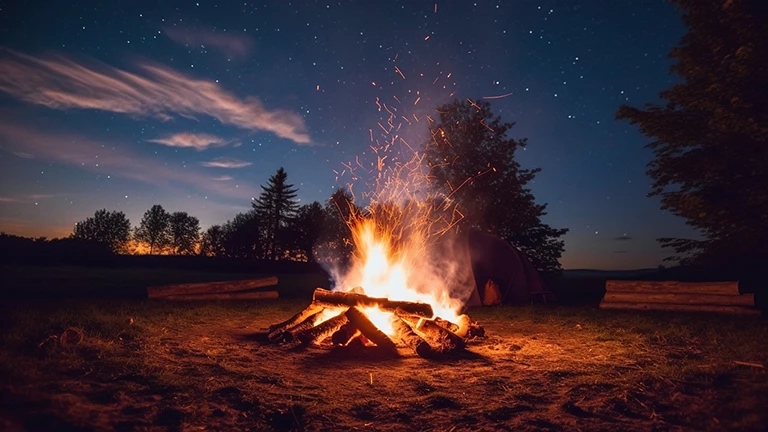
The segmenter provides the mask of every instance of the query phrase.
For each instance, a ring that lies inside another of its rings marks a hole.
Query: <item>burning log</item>
[[[323,306],[312,303],[308,307],[291,317],[289,319],[279,323],[271,325],[268,329],[270,333],[274,332],[279,329],[285,330],[295,326],[304,321],[309,317],[323,310]]]
[[[293,334],[294,338],[300,341],[302,345],[308,345],[321,342],[349,321],[347,315],[343,313],[307,330]]]
[[[393,341],[372,322],[370,320],[361,310],[353,306],[348,309],[344,315],[348,318],[349,322],[353,325],[367,338],[377,346],[387,351],[390,351],[396,354],[397,349]]]
[[[457,350],[464,349],[466,345],[465,341],[461,337],[437,324],[432,320],[421,319],[417,325],[416,329],[427,337],[427,338],[435,341],[439,347],[436,351],[443,353]]]
[[[312,315],[297,325],[287,328],[279,328],[269,334],[268,339],[273,342],[291,342],[294,338],[295,335],[302,332],[313,328],[320,317],[322,310]]]
[[[451,332],[456,333],[460,330],[460,324],[456,324],[450,321],[437,317],[434,320],[435,323],[440,326]],[[461,318],[462,316],[466,317],[466,315],[463,315],[458,318]]]
[[[332,344],[337,345],[346,346],[355,338],[360,335],[360,331],[352,324],[348,322],[339,328],[332,336]]]
[[[395,301],[384,298],[374,298],[362,294],[351,292],[339,292],[329,291],[322,288],[317,288],[313,295],[313,303],[320,304],[326,307],[334,308],[351,307],[377,307],[383,311],[394,312],[398,309],[402,309],[403,313],[431,318],[434,314],[431,305],[425,303],[421,303],[402,301]]]
[[[406,345],[415,351],[420,357],[427,358],[432,354],[432,348],[426,341],[413,331],[413,329],[402,319],[396,315],[392,315],[390,318],[390,322],[397,333],[397,337]]]

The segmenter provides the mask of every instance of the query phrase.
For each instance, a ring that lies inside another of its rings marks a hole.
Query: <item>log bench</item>
[[[667,281],[630,281],[608,280],[606,284],[606,292],[600,304],[601,309],[665,310],[678,311],[690,311],[756,315],[760,313],[755,306],[754,294],[740,294],[738,282],[689,282]]]

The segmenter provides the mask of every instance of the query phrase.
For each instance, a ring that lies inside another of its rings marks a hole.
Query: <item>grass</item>
[[[5,302],[1,308],[0,394],[8,403],[0,407],[0,428],[7,430],[87,430],[163,428],[174,429],[340,430],[361,429],[390,430],[569,430],[716,429],[761,430],[768,420],[768,380],[764,369],[733,364],[734,360],[764,365],[768,360],[768,323],[760,318],[688,314],[607,311],[592,308],[555,306],[478,308],[468,313],[487,328],[488,338],[470,342],[468,355],[426,362],[403,349],[401,359],[383,361],[365,357],[350,357],[322,347],[296,353],[279,346],[261,346],[248,337],[257,329],[287,317],[307,305],[304,299],[269,302],[164,303],[141,300],[82,300]],[[66,329],[73,329],[67,342],[61,342]]]

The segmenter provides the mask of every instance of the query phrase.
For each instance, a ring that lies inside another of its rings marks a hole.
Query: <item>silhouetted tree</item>
[[[439,120],[429,125],[432,138],[426,145],[425,158],[430,170],[433,190],[456,201],[464,217],[459,227],[463,229],[472,228],[490,232],[511,243],[525,252],[538,269],[544,271],[560,271],[559,260],[564,249],[564,242],[560,239],[568,229],[554,229],[540,220],[545,214],[546,204],[537,204],[532,193],[526,186],[541,169],[523,169],[515,158],[516,150],[525,146],[527,140],[510,138],[506,136],[514,123],[502,123],[500,117],[493,115],[487,102],[471,103],[467,101],[456,101],[438,108]]]
[[[362,214],[362,210],[354,204],[354,197],[345,189],[338,189],[333,193],[324,206],[325,222],[319,238],[316,242],[314,256],[319,260],[336,264],[343,268],[348,264],[354,249],[351,232],[348,223],[354,218],[358,217]]]
[[[148,244],[150,248],[149,254],[152,254],[158,250],[162,250],[169,245],[171,240],[170,229],[170,216],[161,205],[153,205],[150,209],[146,211],[139,225],[134,233],[134,240]]]
[[[214,256],[218,257],[226,255],[224,246],[225,234],[223,227],[220,225],[213,225],[206,230],[203,234],[201,240],[200,254],[206,256]]]
[[[669,56],[677,61],[670,69],[681,81],[660,94],[663,104],[648,104],[642,109],[622,105],[616,117],[638,124],[642,133],[653,139],[648,145],[655,157],[649,164],[648,175],[654,180],[650,196],[661,196],[661,208],[682,217],[702,234],[703,240],[672,238],[659,239],[663,246],[673,248],[678,255],[668,258],[686,264],[742,266],[768,262],[768,103],[768,86],[765,81],[768,70],[768,11],[765,0],[672,0],[683,12],[688,31]]]
[[[123,212],[113,211],[108,211],[104,208],[95,212],[94,217],[89,217],[75,225],[74,231],[72,237],[76,239],[90,241],[106,245],[113,252],[118,252],[124,248],[130,237],[130,222]]]
[[[274,176],[269,177],[268,186],[261,186],[262,192],[257,200],[252,203],[260,222],[263,235],[262,239],[267,258],[278,259],[284,248],[284,235],[288,226],[298,207],[297,192],[293,185],[287,183],[287,174],[281,166]]]
[[[326,212],[322,205],[318,202],[312,202],[312,203],[300,206],[291,222],[288,232],[294,250],[296,251],[308,261],[314,261],[313,248],[318,242],[322,233],[325,228],[326,218]]]
[[[262,258],[264,250],[262,246],[261,237],[260,222],[258,217],[254,211],[237,214],[231,221],[227,221],[222,227],[223,233],[223,247],[225,255],[232,258],[244,258],[253,259]]]
[[[195,253],[195,249],[200,239],[200,229],[199,220],[185,212],[173,212],[169,217],[170,245],[174,253],[183,255]]]

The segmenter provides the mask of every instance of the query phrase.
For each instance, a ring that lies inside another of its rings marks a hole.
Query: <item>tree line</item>
[[[346,225],[344,212],[338,209],[354,207],[353,198],[346,190],[337,190],[324,205],[316,201],[308,204],[300,205],[297,196],[298,190],[287,181],[287,174],[281,166],[262,188],[260,196],[252,202],[251,210],[236,215],[231,220],[202,230],[198,218],[184,212],[169,212],[161,205],[154,205],[144,213],[138,225],[134,229],[124,212],[102,209],[75,225],[71,238],[105,245],[112,253],[125,253],[131,243],[141,245],[143,252],[150,254],[199,255],[230,258],[313,261],[315,247],[326,252],[335,251],[341,256],[351,254],[351,235]]]

